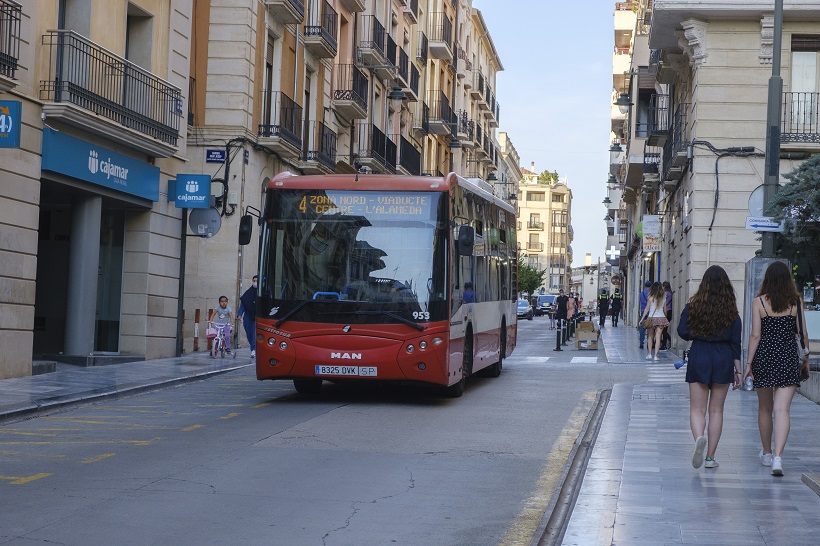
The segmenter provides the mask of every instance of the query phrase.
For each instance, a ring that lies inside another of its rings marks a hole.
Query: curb
[[[208,378],[244,368],[253,364],[246,364],[218,370],[213,370],[192,375],[164,380],[155,383],[151,383],[115,390],[82,395],[57,401],[24,406],[0,413],[0,424],[19,419],[39,416],[60,409],[66,409],[82,405],[91,402],[106,399],[111,399],[158,390],[180,384]]]
[[[558,494],[549,505],[535,534],[530,546],[553,546],[561,544],[583,481],[584,476],[612,392],[611,388],[599,391],[596,402],[587,419],[571,452],[561,478],[561,487]]]

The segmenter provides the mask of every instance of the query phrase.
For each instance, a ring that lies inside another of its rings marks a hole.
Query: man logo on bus
[[[330,357],[332,359],[356,360],[362,360],[362,353],[337,353],[331,352]]]
[[[347,325],[343,327],[343,332],[347,333],[350,332],[351,328],[351,326],[349,325]]]

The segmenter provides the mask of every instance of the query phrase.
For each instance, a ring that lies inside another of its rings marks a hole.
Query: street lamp
[[[617,100],[613,104],[618,107],[621,114],[625,114],[629,111],[629,107],[633,105],[628,94],[625,92],[621,92]]]

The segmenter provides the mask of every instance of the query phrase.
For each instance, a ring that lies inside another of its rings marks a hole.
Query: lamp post
[[[783,83],[780,73],[783,13],[783,0],[775,0],[774,15],[772,62],[772,74],[769,80],[768,89],[767,123],[763,194],[764,207],[772,200],[777,192],[780,174],[779,170],[780,152],[780,135],[781,99]],[[775,258],[774,244],[775,238],[775,232],[763,232],[762,237],[762,257],[767,258]]]

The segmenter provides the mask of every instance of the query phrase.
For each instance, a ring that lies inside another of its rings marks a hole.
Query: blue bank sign
[[[21,101],[10,101],[4,100],[0,102],[0,148],[20,148],[20,133],[21,125],[22,105]]]
[[[169,189],[168,193],[169,199],[175,202],[177,208],[210,208],[210,195],[211,179],[210,175],[198,174],[178,174],[176,180],[169,180]]]
[[[156,167],[108,149],[62,133],[46,127],[43,132],[43,144],[42,169],[66,175],[101,186],[153,201],[159,201],[159,187],[160,169]]]

